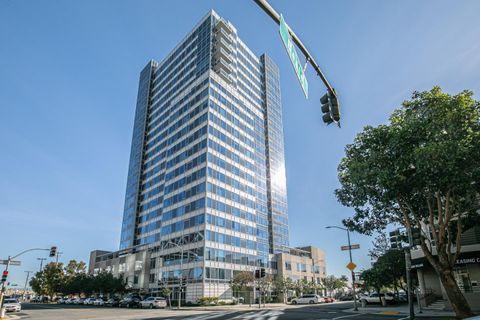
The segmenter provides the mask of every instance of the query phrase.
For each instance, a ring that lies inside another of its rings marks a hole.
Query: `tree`
[[[391,279],[387,273],[378,266],[374,265],[372,268],[362,271],[360,276],[364,282],[363,286],[368,292],[373,288],[376,292],[380,293],[385,284],[389,283]],[[379,294],[379,300],[381,304],[380,296]]]
[[[390,248],[388,239],[385,232],[378,232],[380,233],[376,236],[374,241],[372,241],[373,248],[369,249],[369,256],[370,256],[372,260],[376,260],[381,256],[385,254],[389,249]]]
[[[398,286],[405,290],[406,289],[404,285],[405,281],[406,272],[405,255],[402,250],[390,250],[378,258],[374,265],[377,268],[384,274],[389,276],[387,281],[385,278],[385,284],[391,284],[398,297]]]
[[[62,284],[64,279],[64,274],[62,270],[63,264],[51,262],[52,263],[47,264],[42,271],[36,273],[34,277],[33,276],[30,282],[30,285],[33,291],[40,295],[47,295],[52,300],[56,293],[60,292],[62,288]]]
[[[472,92],[465,91],[453,96],[444,93],[437,86],[430,91],[413,93],[412,99],[403,103],[403,107],[394,111],[388,124],[375,127],[368,126],[356,136],[354,142],[346,147],[346,155],[339,164],[338,172],[341,188],[336,191],[336,196],[342,204],[356,209],[354,216],[343,221],[344,225],[351,229],[368,235],[375,231],[383,230],[389,223],[398,223],[408,228],[424,226],[431,230],[437,254],[432,253],[432,242],[422,233],[421,249],[440,278],[457,317],[466,317],[473,314],[454,278],[453,267],[460,253],[460,234],[478,222],[479,218],[480,167],[477,162],[480,157],[480,104],[472,98]]]
[[[287,304],[287,298],[289,289],[290,290],[294,290],[295,286],[295,285],[291,278],[277,277],[274,280],[273,285],[278,293],[281,293],[283,298],[283,302]]]
[[[329,296],[333,296],[333,292],[338,289],[340,289],[346,287],[348,282],[348,278],[347,277],[343,275],[339,278],[338,278],[333,275],[329,275],[331,276],[327,276],[324,280],[324,284],[325,288],[326,289]]]
[[[252,272],[246,271],[242,271],[235,275],[233,279],[230,282],[230,286],[233,292],[234,296],[240,292],[243,291],[251,290],[251,288],[255,280],[255,278]]]

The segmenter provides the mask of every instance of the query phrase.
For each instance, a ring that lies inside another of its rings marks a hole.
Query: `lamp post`
[[[349,252],[350,262],[353,262],[352,259],[351,245],[350,238],[350,233],[348,229],[346,228],[341,227],[337,226],[327,226],[326,229],[335,228],[346,231],[347,233],[348,244],[349,248]],[[352,283],[352,288],[354,300],[354,311],[358,311],[356,294],[355,289],[355,274],[353,270],[351,271]]]

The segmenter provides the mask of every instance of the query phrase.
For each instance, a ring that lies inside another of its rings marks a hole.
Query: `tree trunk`
[[[474,314],[471,309],[466,299],[458,286],[452,273],[449,269],[442,272],[438,272],[438,270],[436,270],[445,289],[447,295],[457,318],[461,319],[473,316]]]
[[[446,261],[445,257],[440,257],[441,253],[440,251],[437,259],[426,249],[422,243],[422,248],[424,252],[427,259],[433,267],[439,277],[441,282],[444,287],[449,300],[455,313],[457,318],[461,319],[473,316],[474,314],[471,309],[466,299],[458,286],[453,274],[453,270],[449,266],[444,263],[440,263]]]

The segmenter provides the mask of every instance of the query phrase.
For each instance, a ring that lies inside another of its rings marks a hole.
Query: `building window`
[[[285,269],[288,270],[292,270],[291,262],[290,261],[286,261],[285,264]]]
[[[306,264],[302,263],[297,263],[297,271],[301,272],[305,272],[307,271]]]
[[[155,274],[150,274],[149,277],[149,283],[154,283],[155,281]]]
[[[150,261],[150,269],[154,269],[156,266],[156,258],[151,258]]]
[[[316,265],[312,265],[312,273],[315,273],[319,274],[320,272],[320,267]]]

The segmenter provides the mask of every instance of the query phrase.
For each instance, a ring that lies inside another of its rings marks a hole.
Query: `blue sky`
[[[311,68],[307,69],[310,91],[309,99],[305,100],[273,21],[251,1],[37,1],[3,0],[0,4],[0,213],[1,236],[0,259],[27,248],[57,245],[63,253],[61,262],[72,258],[88,261],[89,252],[94,249],[116,250],[118,246],[139,72],[149,59],[161,60],[211,8],[234,24],[241,37],[256,54],[268,53],[280,66],[283,104],[291,245],[317,245],[327,251],[327,273],[346,274],[347,253],[339,250],[347,239],[341,231],[323,229],[327,225],[338,224],[353,211],[338,204],[332,192],[338,185],[336,168],[343,154],[343,149],[365,125],[384,123],[392,111],[415,90],[426,90],[437,84],[451,94],[467,88],[477,92],[480,85],[480,26],[477,22],[480,1],[271,1],[313,54],[340,96],[342,111],[342,129],[322,124],[318,99],[326,90]],[[26,255],[21,259],[24,266],[11,268],[11,281],[23,287],[25,270],[38,270],[37,257],[47,256],[40,252]],[[360,267],[369,267],[367,250],[371,242],[369,237],[353,234],[352,241],[361,244],[361,249],[354,252],[354,259]]]

